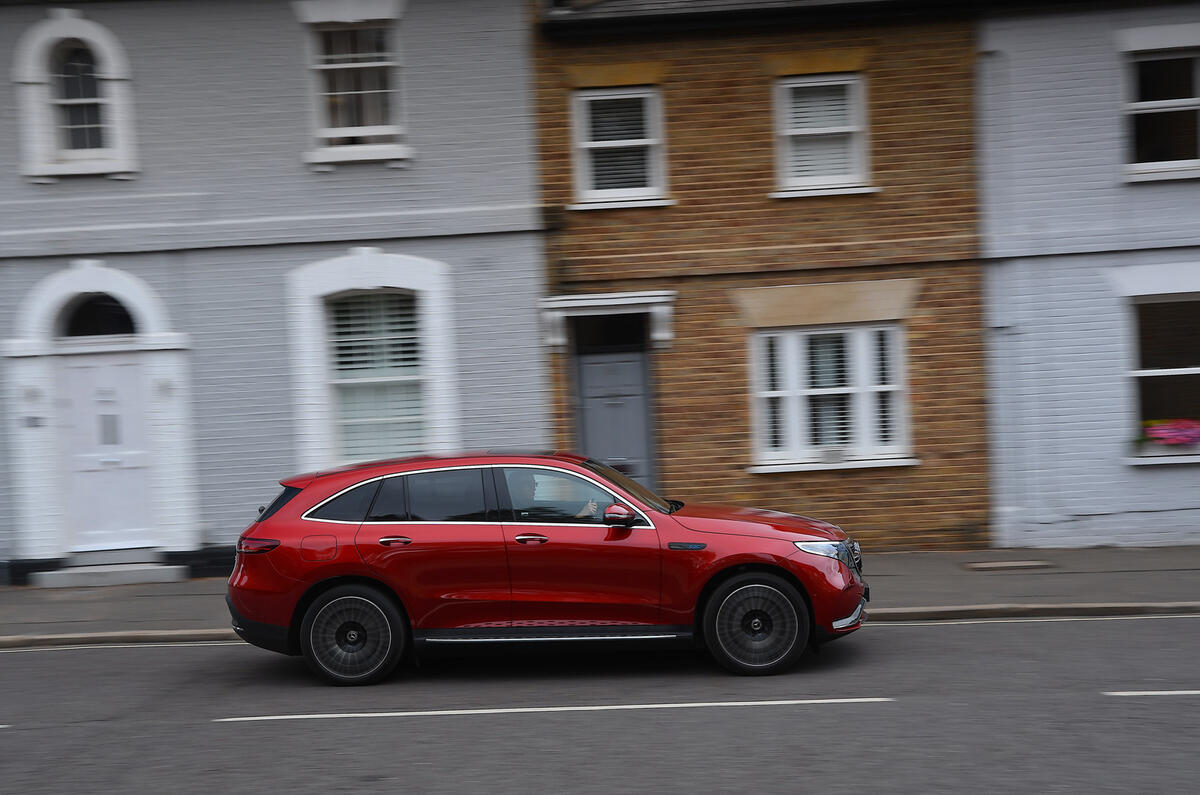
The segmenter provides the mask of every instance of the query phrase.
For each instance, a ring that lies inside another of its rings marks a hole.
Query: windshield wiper
[[[669,514],[673,514],[684,507],[684,502],[678,500],[674,500],[668,499],[667,502],[670,507]]]

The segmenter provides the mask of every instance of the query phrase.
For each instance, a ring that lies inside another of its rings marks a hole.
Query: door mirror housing
[[[637,515],[628,507],[619,503],[615,503],[608,506],[604,512],[604,523],[609,526],[629,528],[633,526],[637,519]]]

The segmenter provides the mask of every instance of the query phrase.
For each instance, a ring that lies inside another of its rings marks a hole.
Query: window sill
[[[78,176],[105,176],[111,179],[124,180],[136,179],[136,165],[129,161],[114,159],[91,160],[81,160],[53,163],[44,163],[24,169],[23,173],[30,181],[39,184],[53,184],[57,177]]]
[[[650,207],[663,207],[676,205],[678,201],[671,199],[640,199],[636,200],[619,200],[586,202],[569,205],[564,209],[573,211],[615,209]]]
[[[312,165],[332,165],[342,163],[393,161],[400,165],[394,167],[404,167],[413,156],[413,150],[410,146],[394,144],[317,148],[304,153],[303,161]]]
[[[751,474],[765,474],[810,471],[844,470],[876,468],[918,466],[922,461],[914,458],[889,458],[832,462],[762,464],[750,466],[745,470]]]
[[[1200,179],[1200,164],[1195,166],[1179,167],[1157,169],[1142,167],[1126,166],[1123,179],[1128,183],[1134,183],[1192,179]]]
[[[1194,464],[1200,463],[1200,454],[1178,454],[1170,455],[1144,456],[1125,458],[1123,463],[1133,466],[1154,466],[1161,465]]]
[[[851,187],[834,187],[803,189],[792,189],[777,191],[768,194],[768,198],[779,199],[800,198],[816,196],[849,195],[878,193],[883,189],[877,186],[855,186]]]

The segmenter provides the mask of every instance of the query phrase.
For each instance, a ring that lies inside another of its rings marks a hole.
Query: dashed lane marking
[[[1200,619],[1200,614],[1168,614],[1162,615],[1128,616],[1086,616],[1064,617],[1022,618],[1007,618],[955,619],[945,620],[933,619],[906,621],[882,621],[865,623],[863,628],[906,627],[916,627],[954,625],[1034,623],[1117,621],[1157,620],[1170,619]]]
[[[391,712],[300,714],[236,717],[213,719],[213,722],[252,722],[298,720],[461,716],[549,713],[713,708],[786,706],[836,704],[854,704],[892,702],[893,698],[842,698],[838,699],[807,699],[760,701],[699,702],[645,704],[553,706],[543,707],[438,710]]]
[[[1136,697],[1159,696],[1200,696],[1200,690],[1163,690],[1159,691],[1103,691],[1103,695],[1117,697]]]
[[[132,649],[155,648],[199,647],[212,646],[232,646],[247,645],[244,641],[235,640],[233,641],[204,641],[182,642],[110,644],[85,644],[58,646],[46,646],[4,649],[0,649],[0,654],[83,650],[102,649]]]

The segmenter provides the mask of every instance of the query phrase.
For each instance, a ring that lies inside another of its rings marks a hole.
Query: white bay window
[[[822,463],[902,457],[908,453],[907,412],[904,388],[904,346],[901,328],[894,324],[881,325],[773,330],[758,332],[753,339],[755,450],[758,463]]]

